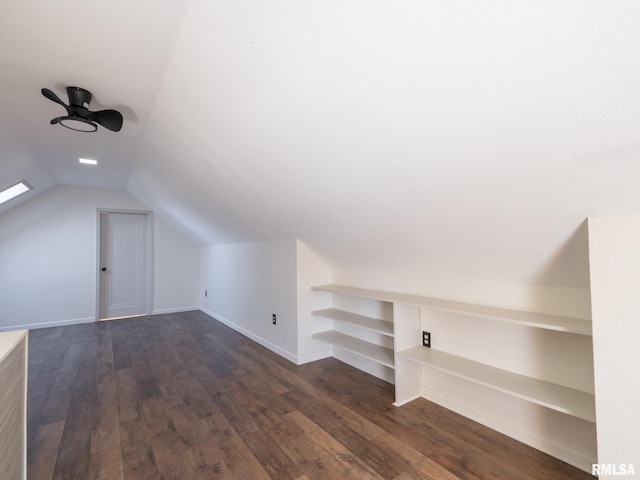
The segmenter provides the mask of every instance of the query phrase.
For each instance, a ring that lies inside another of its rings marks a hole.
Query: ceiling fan
[[[95,132],[98,124],[108,129],[116,132],[120,131],[123,121],[123,117],[118,111],[109,109],[98,111],[91,111],[87,109],[92,99],[92,94],[88,91],[79,87],[66,87],[66,89],[69,100],[69,105],[67,105],[52,91],[46,88],[41,88],[41,93],[47,98],[65,107],[67,115],[55,118],[51,120],[51,124],[60,124],[67,128],[78,131],[85,132]]]

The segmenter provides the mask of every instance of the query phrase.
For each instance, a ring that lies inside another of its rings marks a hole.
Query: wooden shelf
[[[342,333],[330,330],[330,331],[321,332],[311,335],[315,339],[321,340],[336,346],[353,352],[390,368],[394,368],[394,354],[392,349],[370,343]]]
[[[362,315],[333,308],[328,308],[320,310],[314,311],[313,310],[312,315],[319,316],[355,325],[383,335],[393,337],[393,323],[388,321]]]
[[[552,383],[517,374],[501,369],[436,350],[419,346],[399,352],[399,356],[488,387],[535,403],[557,411],[595,423],[595,404],[594,395]]]
[[[467,315],[526,326],[590,336],[592,335],[591,323],[589,320],[508,309],[486,306],[420,296],[343,286],[339,285],[322,285],[311,288],[315,291],[323,291],[383,301],[428,307],[443,311]]]

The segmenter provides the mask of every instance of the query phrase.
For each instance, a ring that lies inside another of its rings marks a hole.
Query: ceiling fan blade
[[[114,110],[103,110],[95,112],[89,112],[88,118],[93,121],[101,125],[110,130],[117,132],[121,129],[123,122],[123,117],[118,111]]]
[[[60,119],[60,117],[57,117],[53,119],[50,122],[51,125],[59,123]]]
[[[46,88],[41,88],[41,93],[47,98],[65,107],[65,109],[69,107],[52,91]]]

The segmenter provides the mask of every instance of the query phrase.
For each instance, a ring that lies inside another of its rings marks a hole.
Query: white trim
[[[320,351],[300,356],[298,356],[298,360],[297,365],[300,365],[323,359],[332,357],[332,351],[331,346],[327,346],[326,348]]]
[[[409,403],[417,399],[422,397],[422,395],[421,394],[417,394],[401,401],[397,401],[393,403],[394,406],[399,407],[400,407]],[[438,403],[436,402],[434,401],[434,403]]]
[[[245,328],[240,326],[220,315],[210,311],[200,306],[201,311],[219,322],[224,324],[275,353],[290,361],[295,364],[298,364],[298,357],[292,353],[254,334]]]
[[[96,318],[90,317],[83,318],[64,320],[48,322],[44,322],[31,324],[17,325],[0,327],[0,332],[16,330],[25,329],[34,329],[54,327],[70,325],[89,323],[94,323]]]
[[[164,314],[179,313],[193,311],[199,311],[201,306],[189,306],[187,307],[181,307],[161,309],[153,309],[151,315],[159,315]]]
[[[32,324],[6,326],[0,327],[0,332],[11,331],[24,329],[28,329],[26,330],[63,326],[90,323],[96,323],[94,317],[86,317],[84,318],[72,319],[48,322],[44,322]],[[156,315],[185,312],[194,311],[200,311],[200,307],[196,306],[192,307],[187,307],[168,309],[155,310],[151,315]],[[122,318],[133,318],[145,316],[147,314],[135,316],[121,317]]]

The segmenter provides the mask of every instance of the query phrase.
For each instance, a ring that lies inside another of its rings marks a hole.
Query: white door
[[[100,320],[149,314],[149,247],[148,214],[100,212],[100,261],[99,316]]]

